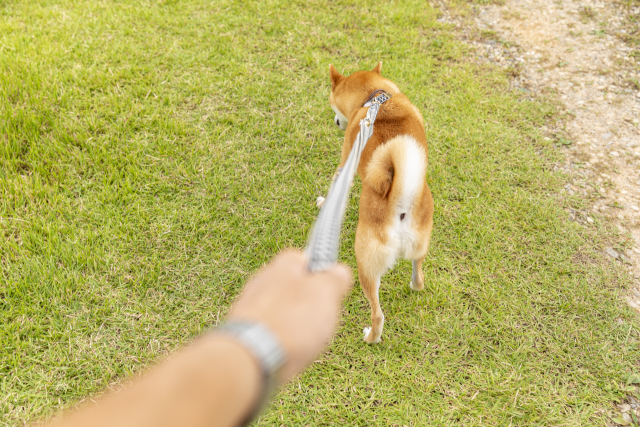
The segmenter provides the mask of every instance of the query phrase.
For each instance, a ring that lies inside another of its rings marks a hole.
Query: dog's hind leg
[[[428,251],[433,223],[433,200],[430,191],[427,186],[427,189],[425,199],[427,206],[432,207],[427,210],[426,224],[422,242],[423,244],[419,251],[411,254],[412,262],[412,274],[411,281],[409,285],[412,290],[419,291],[423,289],[424,285],[424,278],[422,270],[422,264],[426,256]]]
[[[376,277],[370,277],[360,274],[360,283],[364,293],[368,300],[371,308],[371,316],[372,326],[364,328],[364,341],[371,344],[380,342],[384,323],[384,316],[381,309],[378,295],[380,284],[380,276]]]
[[[419,291],[423,289],[424,285],[424,278],[422,270],[422,264],[424,257],[417,260],[412,260],[412,274],[411,281],[409,285],[411,289],[415,291]]]

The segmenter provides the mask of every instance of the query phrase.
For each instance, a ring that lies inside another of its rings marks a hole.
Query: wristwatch
[[[286,361],[286,355],[278,339],[266,326],[259,322],[243,321],[230,321],[215,329],[213,333],[227,335],[237,340],[254,358],[257,362],[261,370],[263,381],[262,394],[253,410],[241,425],[246,425],[257,415],[262,411],[277,386],[277,374]]]

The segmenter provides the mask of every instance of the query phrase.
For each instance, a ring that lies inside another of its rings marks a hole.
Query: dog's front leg
[[[323,205],[326,199],[324,197],[320,196],[316,199],[316,206],[319,208]],[[332,178],[332,182],[331,183],[330,188],[332,187],[335,180],[338,176],[340,173],[342,169],[342,165],[341,167],[338,167]]]
[[[345,138],[342,146],[340,162],[339,166],[333,176],[332,181],[332,185],[336,178],[340,173],[342,169],[347,161],[356,138],[360,128],[355,126],[348,129],[345,133]],[[325,198],[321,196],[316,199],[316,206],[319,208],[324,204]]]

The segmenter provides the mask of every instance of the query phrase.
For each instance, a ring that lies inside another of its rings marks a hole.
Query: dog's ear
[[[330,72],[331,88],[333,91],[338,84],[344,77],[344,76],[340,74],[332,64],[330,64],[329,68]]]
[[[380,61],[374,68],[372,71],[381,75],[382,61]]]

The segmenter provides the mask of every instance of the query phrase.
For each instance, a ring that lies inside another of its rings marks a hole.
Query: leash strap
[[[308,268],[312,273],[326,270],[337,262],[339,248],[340,232],[354,176],[362,153],[368,140],[373,133],[373,126],[380,106],[390,98],[390,94],[382,93],[363,105],[369,108],[366,117],[360,121],[360,129],[348,158],[343,167],[334,180],[331,186],[317,218],[310,237],[306,251],[308,259]]]

